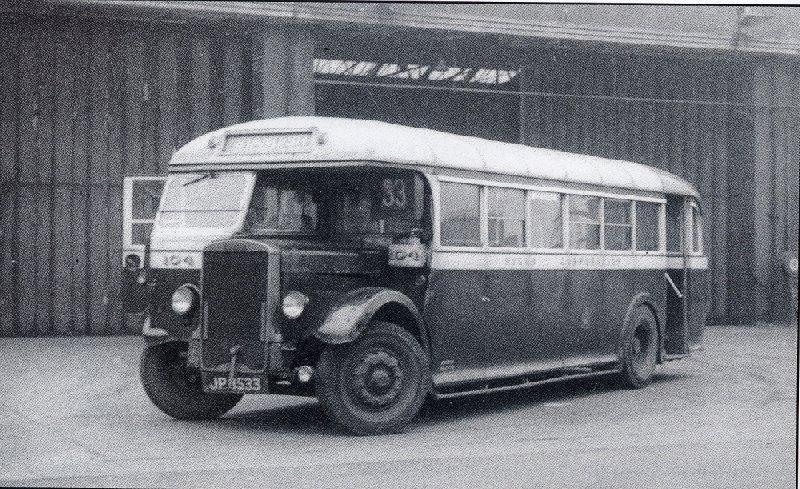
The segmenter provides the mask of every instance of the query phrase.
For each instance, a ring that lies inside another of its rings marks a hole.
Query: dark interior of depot
[[[508,142],[520,142],[519,122],[520,98],[514,92],[519,90],[518,62],[506,61],[508,50],[501,51],[490,42],[464,39],[454,36],[413,41],[375,36],[369,38],[349,37],[332,37],[322,40],[315,53],[315,110],[317,115],[382,121]]]

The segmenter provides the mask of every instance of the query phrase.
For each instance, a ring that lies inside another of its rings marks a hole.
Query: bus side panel
[[[431,341],[432,360],[431,369],[433,373],[470,368],[483,368],[489,365],[487,343],[488,336],[484,304],[481,299],[484,295],[485,281],[485,272],[470,270],[450,270],[432,269],[429,275],[423,314]]]
[[[642,270],[605,270],[603,286],[599,293],[600,307],[596,328],[598,332],[597,341],[595,348],[598,355],[617,355],[619,340],[626,312],[633,297],[642,290],[649,291],[651,286],[648,282],[648,271]]]
[[[662,270],[629,269],[625,270],[563,270],[495,271],[488,272],[487,334],[491,351],[489,358],[492,365],[526,365],[533,369],[547,369],[564,362],[569,366],[586,365],[616,361],[620,337],[625,316],[634,297],[642,293],[649,293],[661,323],[666,297],[666,286]]]
[[[567,287],[569,304],[565,311],[570,330],[567,342],[564,346],[564,351],[567,365],[591,364],[607,360],[599,357],[609,353],[606,348],[609,338],[611,325],[604,316],[606,311],[605,284],[606,270],[576,270],[568,272]]]
[[[567,349],[572,342],[565,336],[571,329],[567,317],[572,307],[567,290],[567,270],[493,270],[488,273],[487,328],[492,331],[491,356],[493,365],[524,365],[533,370],[543,370],[560,368]]]
[[[689,291],[687,309],[688,307],[688,344],[689,348],[696,347],[702,344],[704,331],[710,306],[710,291],[709,270],[705,269],[689,269]]]
[[[570,292],[571,276],[573,272],[564,270],[537,270],[529,272],[531,279],[532,300],[528,313],[529,323],[525,325],[529,334],[535,335],[537,348],[532,352],[536,360],[548,364],[556,362],[562,364],[567,353],[572,344],[570,337],[572,326],[569,319],[570,312],[573,308],[572,299]]]
[[[634,297],[642,293],[649,293],[659,322],[663,325],[667,286],[661,270],[630,269],[626,270],[495,270],[483,272],[437,271],[441,278],[431,281],[434,300],[426,309],[427,320],[435,325],[433,344],[441,346],[436,350],[455,360],[455,366],[482,367],[523,366],[530,371],[553,369],[565,364],[569,366],[586,365],[616,361],[620,337],[625,316]],[[469,346],[467,356],[457,350],[459,342]],[[445,304],[448,298],[457,300],[452,304]],[[485,288],[479,286],[480,280],[485,280]]]
[[[492,271],[448,270],[432,270],[424,313],[431,337],[434,374],[449,371],[467,370],[478,376],[476,369],[518,366],[529,372],[567,366],[589,365],[616,361],[624,320],[629,307],[637,295],[648,293],[660,325],[665,325],[668,284],[665,280],[663,269],[629,269],[625,270],[496,270]],[[704,320],[705,309],[697,309],[696,319]],[[702,321],[691,327],[702,335]]]

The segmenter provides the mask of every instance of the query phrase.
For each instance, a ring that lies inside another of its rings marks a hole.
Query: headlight
[[[290,319],[295,319],[301,315],[305,307],[309,301],[309,298],[303,293],[296,291],[291,291],[283,298],[282,309],[285,316]]]
[[[198,299],[198,294],[195,288],[187,283],[177,288],[172,295],[172,308],[175,313],[180,315],[184,315],[190,312],[194,307]]]

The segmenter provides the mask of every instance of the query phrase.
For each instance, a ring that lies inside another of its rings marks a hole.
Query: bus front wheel
[[[429,391],[430,379],[427,357],[417,339],[406,330],[396,324],[375,321],[371,324],[363,335],[354,342],[342,345],[329,345],[322,352],[314,375],[317,396],[326,415],[340,427],[351,433],[362,435],[401,432],[418,413]]]
[[[152,402],[164,413],[178,420],[202,420],[218,418],[234,407],[243,396],[239,394],[207,394],[203,392],[199,370],[189,367],[186,361],[187,344],[179,342],[170,342],[146,347],[142,354],[140,364],[140,377],[144,390]]]
[[[626,329],[626,335],[623,341],[621,364],[622,364],[621,381],[626,387],[637,389],[646,386],[651,380],[654,373],[657,361],[658,341],[658,327],[656,319],[650,308],[644,305],[640,305],[634,310]]]

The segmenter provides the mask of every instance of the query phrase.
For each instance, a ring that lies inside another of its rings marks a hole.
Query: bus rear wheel
[[[650,308],[644,305],[640,305],[634,310],[626,329],[626,335],[623,340],[621,381],[625,387],[639,389],[650,383],[656,367],[658,346],[658,328],[656,319]]]
[[[352,343],[341,345],[330,345],[323,350],[314,375],[316,392],[321,405],[327,416],[341,428],[353,434],[366,435],[401,432],[418,413],[429,391],[430,379],[427,357],[416,338],[406,330],[395,324],[383,322],[373,322],[362,336]]]
[[[216,419],[234,407],[243,396],[239,394],[207,394],[203,392],[199,370],[188,366],[186,360],[187,344],[179,342],[171,342],[146,347],[142,354],[140,364],[140,377],[144,390],[152,402],[164,413],[178,420],[199,420]]]

